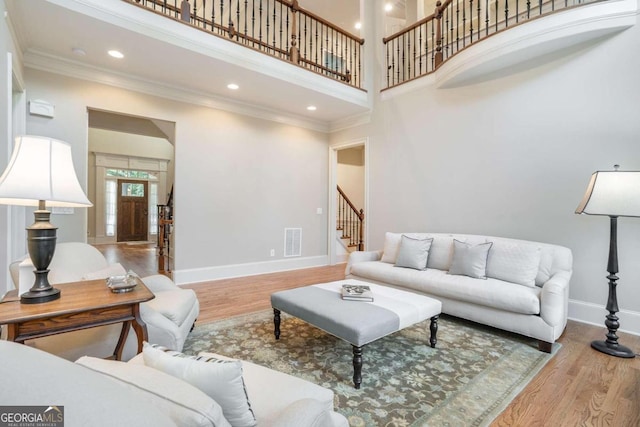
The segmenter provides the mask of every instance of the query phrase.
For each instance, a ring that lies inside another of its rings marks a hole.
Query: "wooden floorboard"
[[[569,321],[566,330],[559,340],[562,346],[555,356],[499,416],[491,425],[492,427],[533,426],[571,427],[582,426],[640,427],[640,356],[633,359],[622,359],[599,353],[590,347],[590,341],[604,339],[605,326],[595,326]],[[205,323],[220,319],[270,308],[269,296],[272,292],[310,284],[344,279],[344,265],[338,265],[199,283],[184,286],[195,290],[199,298],[201,310],[198,323]],[[141,276],[154,274],[157,264],[154,245],[119,245],[97,245],[111,262],[120,262],[125,268],[134,270]],[[620,343],[640,353],[640,336],[619,333]]]

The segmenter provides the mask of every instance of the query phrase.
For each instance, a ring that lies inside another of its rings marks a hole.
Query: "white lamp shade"
[[[79,183],[74,170],[70,145],[65,142],[50,138],[38,136],[25,135],[16,138],[16,142],[12,156],[6,169],[0,177],[0,204],[32,206],[38,206],[38,202],[44,200],[48,206],[71,207],[80,207],[92,205],[84,193]]]
[[[627,217],[640,217],[640,171],[597,171],[592,175],[586,192],[576,211],[577,214],[601,215]]]

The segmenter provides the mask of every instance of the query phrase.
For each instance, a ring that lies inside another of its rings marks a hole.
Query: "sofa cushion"
[[[243,360],[244,379],[249,397],[260,426],[272,426],[290,405],[302,399],[313,399],[320,402],[327,412],[332,412],[334,408],[334,395],[333,391],[310,382],[312,378],[306,380]],[[229,359],[221,355],[203,352],[198,356],[204,356]],[[278,369],[287,370],[287,363],[281,365]],[[393,264],[381,263],[393,270]],[[272,390],[277,394],[277,398],[267,391]],[[395,270],[405,270],[396,268]]]
[[[417,239],[402,235],[400,245],[395,264],[396,267],[402,267],[411,268],[419,270],[423,270],[427,268],[427,263],[429,252],[433,239]]]
[[[396,261],[402,235],[401,233],[385,232],[385,238],[382,257],[381,256],[381,261],[384,262],[394,264]]]
[[[126,385],[99,373],[91,371],[80,365],[32,347],[3,339],[0,343],[0,352],[2,360],[0,364],[0,376],[2,383],[0,390],[0,401],[3,406],[48,405],[54,404],[65,407],[65,424],[70,427],[75,426],[107,427],[120,426],[153,427],[175,427],[176,423],[160,412],[145,399],[131,393]],[[52,425],[48,423],[20,422],[9,423],[5,421],[1,425]]]
[[[178,289],[174,290],[157,292],[155,298],[144,303],[149,307],[165,316],[178,326],[182,325],[184,321],[192,309],[196,302],[197,297],[194,291],[189,289]]]
[[[334,425],[331,415],[333,411],[328,411],[324,404],[314,399],[305,398],[307,399],[301,399],[291,404],[282,412],[274,423],[269,425],[272,427],[325,427]]]
[[[526,286],[535,286],[535,280],[538,273],[541,257],[541,248],[535,245],[509,241],[505,241],[497,239],[492,246],[488,256],[486,272],[487,276],[506,281]]]
[[[256,425],[256,419],[249,402],[242,374],[242,362],[238,360],[223,360],[214,356],[206,357],[189,356],[145,343],[143,350],[143,356],[145,364],[187,382],[201,390],[222,406],[223,415],[233,427],[252,427]]]
[[[433,269],[427,269],[423,271],[395,268],[390,264],[376,261],[353,264],[351,272],[354,276],[379,282],[401,287],[407,290],[414,290],[432,296],[436,299],[440,296],[452,299],[469,302],[511,312],[536,315],[540,313],[540,298],[541,288],[521,286],[515,284],[492,278],[481,280],[459,275],[451,275],[444,271]]]
[[[433,268],[441,270],[448,270],[451,264],[451,260],[453,251],[453,237],[450,235],[436,235],[438,234],[432,236],[433,240],[429,253],[429,257],[427,263],[427,268]]]
[[[224,418],[222,410],[219,404],[195,387],[174,377],[147,366],[84,356],[76,361],[76,363],[126,385],[131,392],[151,404],[159,411],[167,415],[179,426],[199,426],[230,427],[229,422]]]
[[[456,275],[463,275],[480,279],[486,279],[486,270],[488,255],[492,245],[491,242],[479,244],[473,244],[467,243],[454,239],[454,244],[452,260],[449,270],[449,274]]]

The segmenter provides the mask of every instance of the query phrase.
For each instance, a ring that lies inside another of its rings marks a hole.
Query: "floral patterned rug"
[[[336,410],[347,417],[351,426],[376,426],[395,427],[418,426],[487,426],[509,403],[553,356],[539,351],[535,340],[444,315],[439,319],[438,342],[434,350],[428,345],[429,325],[428,320],[366,345],[363,349],[362,389],[357,390],[353,387],[352,349],[351,345],[282,312],[281,337],[276,342],[273,332],[273,313],[269,310],[197,326],[188,338],[183,351],[189,355],[207,351],[254,362],[304,379],[334,390]],[[553,355],[559,348],[560,344],[553,344]]]

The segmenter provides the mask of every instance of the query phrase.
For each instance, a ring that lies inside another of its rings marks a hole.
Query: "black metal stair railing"
[[[337,196],[337,217],[336,226],[337,230],[342,232],[341,238],[348,239],[348,246],[357,248],[360,252],[364,250],[364,213],[363,209],[358,210],[339,186],[337,186],[338,193]]]
[[[320,74],[345,83],[356,88],[362,88],[362,47],[364,40],[338,27],[298,5],[298,0],[123,0],[222,37],[280,59],[285,60]]]
[[[384,39],[386,67],[386,87],[390,88],[433,72],[444,62],[466,47],[513,26],[562,10],[603,0],[446,0],[437,2],[434,13],[406,28]]]

